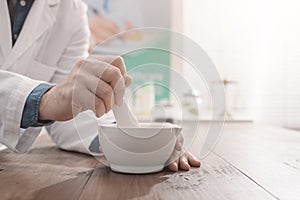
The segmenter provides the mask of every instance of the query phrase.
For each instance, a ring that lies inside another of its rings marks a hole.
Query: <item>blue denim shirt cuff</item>
[[[21,128],[25,129],[31,127],[37,127],[50,125],[55,122],[53,121],[39,121],[39,107],[41,98],[47,91],[53,87],[54,87],[54,85],[46,83],[42,83],[39,85],[34,89],[33,89],[27,98],[23,111],[22,115],[21,124]]]

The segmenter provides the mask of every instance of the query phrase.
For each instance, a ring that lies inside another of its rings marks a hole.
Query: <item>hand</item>
[[[88,59],[79,61],[75,66],[69,75],[62,83],[52,88],[42,96],[39,109],[39,120],[45,120],[64,121],[72,119],[78,114],[86,110],[93,110],[98,118],[111,110],[113,104],[121,105],[122,103],[126,86],[130,85],[131,79],[126,74],[125,65],[121,57],[111,56],[90,56]]]
[[[114,35],[119,33],[120,31],[118,27],[115,22],[109,19],[103,17],[97,16],[91,16],[93,17],[89,17],[89,26],[91,33],[92,38],[94,45],[101,43],[110,37]]]
[[[171,156],[169,160],[169,162],[168,169],[172,171],[176,172],[180,169],[188,172],[191,166],[196,167],[200,167],[201,164],[199,160],[194,155],[187,151],[188,152],[183,152],[182,146],[184,141],[182,135],[180,135],[177,139],[176,145],[172,155]]]

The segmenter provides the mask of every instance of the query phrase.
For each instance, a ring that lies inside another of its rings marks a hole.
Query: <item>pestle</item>
[[[139,127],[139,124],[136,118],[130,109],[125,101],[126,100],[124,100],[121,106],[114,104],[112,108],[114,115],[116,119],[117,125],[119,127]]]

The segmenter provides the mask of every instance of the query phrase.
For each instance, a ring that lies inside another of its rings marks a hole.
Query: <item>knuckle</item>
[[[117,66],[121,69],[125,71],[125,63],[123,57],[119,56],[118,56],[116,60],[117,60]]]
[[[111,67],[111,71],[114,78],[115,77],[119,78],[121,75],[121,73],[119,69],[115,67]]]
[[[90,58],[86,60],[82,63],[81,68],[85,71],[90,72],[95,71],[96,68],[99,68],[101,62],[95,59],[92,59]]]
[[[115,61],[119,63],[119,64],[123,64],[124,62],[124,60],[122,56],[116,56],[115,59]]]
[[[94,60],[88,59],[90,60],[85,60],[82,64],[83,69],[86,70],[96,65],[98,63],[96,62],[98,61]]]
[[[106,87],[102,87],[104,88],[102,89],[105,96],[106,95],[107,96],[112,94],[113,91],[111,87],[107,86]]]
[[[86,60],[82,61],[80,66],[79,67],[81,71],[86,71],[92,67],[94,63],[93,61],[89,60]]]
[[[106,71],[106,70],[110,71],[112,67],[110,64],[111,63],[106,62],[102,62],[101,66],[104,71]]]
[[[77,70],[74,74],[73,78],[75,81],[78,80],[84,80],[84,76],[82,72],[80,71],[82,70]]]

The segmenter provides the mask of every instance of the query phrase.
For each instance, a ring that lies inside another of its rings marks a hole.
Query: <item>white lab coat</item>
[[[11,47],[11,32],[8,8],[6,0],[1,0],[0,3],[0,47],[0,102],[1,106],[0,111],[0,141],[8,147],[13,150],[21,153],[27,151],[34,141],[41,129],[42,128],[30,128],[25,130],[19,129],[23,109],[27,96],[33,88],[37,86],[39,82],[31,80],[32,79],[54,83],[59,83],[70,71],[76,62],[80,59],[87,56],[87,52],[89,41],[89,29],[86,14],[87,7],[79,0],[35,0],[26,20],[21,33],[14,47]],[[62,123],[57,122],[46,128],[49,134],[57,145],[63,149],[89,153],[88,146],[97,134],[97,121],[94,115],[90,112],[86,112],[81,114],[74,120]],[[30,79],[7,72],[8,71],[29,77]]]

